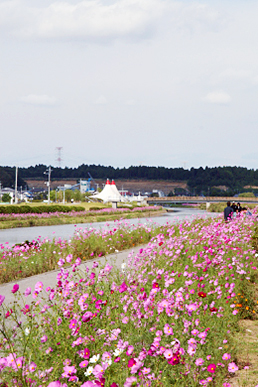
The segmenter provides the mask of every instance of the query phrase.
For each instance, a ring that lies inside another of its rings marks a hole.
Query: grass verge
[[[33,217],[25,219],[19,218],[21,219],[4,220],[0,220],[0,229],[5,229],[25,227],[44,226],[54,225],[71,224],[90,223],[108,221],[125,218],[127,219],[158,216],[166,212],[163,210],[157,210],[147,209],[143,211],[124,211],[119,214],[119,211],[112,213],[112,212],[107,214],[103,213],[98,214],[97,211],[93,213],[89,213],[75,216],[64,214],[56,216],[50,216],[46,218],[37,217]]]

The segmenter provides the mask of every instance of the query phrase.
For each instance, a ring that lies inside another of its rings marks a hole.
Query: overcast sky
[[[13,165],[28,166],[40,163],[58,165],[55,147],[63,147],[62,166],[74,166],[92,163],[120,167],[134,165],[145,165],[175,167],[187,167],[235,165],[258,169],[258,2],[247,0],[200,1],[180,0],[66,0],[62,1],[46,0],[0,0],[0,165]]]

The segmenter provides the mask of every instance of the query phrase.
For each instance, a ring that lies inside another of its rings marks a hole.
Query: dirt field
[[[179,181],[181,182],[167,180],[124,180],[115,180],[116,185],[119,190],[127,190],[134,193],[138,193],[139,191],[142,193],[146,192],[150,192],[154,189],[163,191],[167,195],[171,191],[172,191],[176,188],[187,188],[186,182]],[[38,189],[40,188],[46,190],[46,184],[44,184],[44,180],[29,179],[25,179],[26,183],[28,184],[29,188],[33,187]],[[77,179],[69,179],[65,180],[51,180],[51,189],[56,189],[60,185],[69,184],[73,185],[77,183]],[[101,188],[106,181],[101,179],[96,179],[96,183],[98,183]],[[94,188],[97,186],[93,183]]]

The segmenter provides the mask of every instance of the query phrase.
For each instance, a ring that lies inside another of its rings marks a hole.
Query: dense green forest
[[[245,191],[244,187],[247,185],[258,186],[258,170],[249,169],[242,167],[234,167],[192,168],[189,170],[181,168],[149,167],[151,166],[132,166],[128,168],[115,168],[111,166],[91,165],[83,164],[76,168],[63,168],[53,167],[51,175],[51,179],[70,179],[89,178],[89,173],[96,179],[130,179],[163,180],[186,181],[188,186],[187,194],[220,195],[233,195]],[[25,187],[26,183],[25,180],[31,178],[43,179],[47,166],[41,164],[25,168],[19,168],[18,181],[18,185]],[[3,186],[14,187],[15,167],[0,167],[0,180]],[[222,186],[227,187],[226,191],[217,187]]]

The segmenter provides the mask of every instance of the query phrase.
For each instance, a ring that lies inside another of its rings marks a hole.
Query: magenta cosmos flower
[[[214,373],[216,369],[216,365],[212,363],[213,364],[209,364],[207,368],[207,371],[211,373]]]
[[[11,291],[13,294],[17,292],[19,289],[19,285],[17,284],[16,283],[13,287],[13,289]]]

